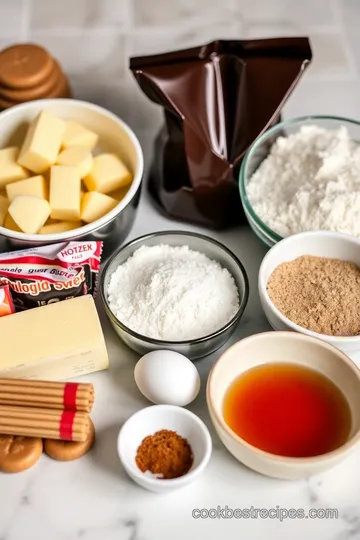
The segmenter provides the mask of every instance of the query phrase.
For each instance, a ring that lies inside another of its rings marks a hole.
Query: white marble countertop
[[[302,481],[280,481],[263,477],[247,469],[236,461],[222,445],[211,426],[205,402],[205,385],[208,372],[221,350],[197,363],[202,379],[202,389],[196,400],[189,408],[203,419],[210,428],[213,439],[213,453],[209,466],[199,480],[181,490],[165,495],[153,494],[135,485],[123,471],[116,452],[116,439],[121,425],[132,413],[150,404],[139,394],[133,379],[133,369],[138,356],[123,345],[110,327],[100,306],[102,320],[111,362],[111,370],[85,377],[95,384],[96,400],[93,415],[98,440],[92,452],[78,461],[67,463],[54,462],[44,455],[35,467],[21,474],[0,476],[0,540],[184,540],[217,540],[222,537],[232,540],[238,539],[315,540],[360,540],[360,448],[342,464],[325,474]],[[257,273],[259,264],[266,250],[249,229],[244,227],[213,235],[236,253],[242,261],[249,275],[251,291],[248,306],[232,341],[254,333],[270,330],[261,310],[257,293]],[[233,508],[303,508],[307,513],[310,508],[333,508],[338,510],[338,519],[287,519],[281,522],[276,519],[193,519],[192,514],[193,509],[225,507]],[[144,188],[137,219],[129,239],[156,230],[173,229],[202,230],[170,221],[159,215],[149,202]]]

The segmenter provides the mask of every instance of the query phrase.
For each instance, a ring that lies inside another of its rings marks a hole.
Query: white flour
[[[219,329],[231,320],[238,310],[238,291],[234,280],[228,270],[221,267],[219,263],[198,252],[190,250],[187,246],[173,247],[165,245],[150,247],[142,246],[123,264],[119,266],[110,278],[108,293],[109,306],[117,318],[125,325],[131,329],[149,337],[165,340],[179,341],[203,337]]]
[[[280,235],[285,236],[303,231],[321,229],[339,231],[360,237],[360,146],[351,139],[345,127],[332,131],[315,126],[303,126],[298,132],[287,137],[279,137],[271,149],[269,156],[265,159],[250,180],[247,189],[249,200],[254,210],[263,222]]]

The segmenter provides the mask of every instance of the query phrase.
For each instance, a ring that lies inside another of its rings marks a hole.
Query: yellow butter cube
[[[86,177],[90,172],[92,168],[93,162],[93,158],[91,152],[87,148],[79,146],[73,146],[68,148],[67,148],[60,153],[57,158],[57,164],[62,165],[69,166],[73,166],[77,168],[79,172],[81,178]]]
[[[46,224],[39,230],[39,234],[55,234],[63,232],[72,230],[78,228],[82,226],[82,222],[80,221],[58,221],[58,222],[51,224]]]
[[[32,122],[29,127],[18,159],[18,163],[36,173],[42,173],[51,166],[55,162],[60,149],[64,133],[65,133],[66,123],[62,120],[54,116],[49,112],[44,110]]]
[[[117,200],[104,194],[96,192],[86,192],[82,198],[81,209],[81,220],[87,223],[90,223],[102,217],[113,209],[118,204]]]
[[[63,137],[62,146],[66,148],[73,146],[80,146],[88,148],[91,152],[96,145],[98,140],[98,135],[92,131],[86,128],[77,122],[70,121],[66,123],[66,129]]]
[[[54,223],[59,223],[59,220],[52,219],[50,216],[45,223],[45,225],[56,224]]]
[[[106,153],[94,157],[92,169],[90,173],[84,180],[85,185],[89,191],[96,191],[102,193],[109,193],[119,188],[129,184],[132,180],[132,175],[116,154]]]
[[[34,234],[38,232],[45,223],[49,216],[51,211],[49,203],[45,199],[24,195],[19,195],[10,204],[8,211],[14,221],[23,232],[29,234]]]
[[[22,179],[26,178],[30,175],[23,167],[17,163],[18,156],[20,151],[18,147],[9,147],[0,150],[0,189],[3,189],[8,183],[15,182]]]
[[[7,185],[6,190],[8,198],[11,202],[16,196],[23,195],[27,195],[47,199],[47,187],[45,179],[42,175],[37,176],[33,177],[27,179],[18,181]]]
[[[68,221],[76,221],[80,219],[80,202],[81,180],[77,168],[68,166],[59,166],[61,165],[51,167],[50,178],[50,195],[49,199],[51,208],[51,218]]]
[[[18,232],[22,232],[22,231],[15,222],[9,213],[7,213],[5,217],[4,224],[3,226],[8,229]]]
[[[10,202],[9,204],[9,200],[5,197],[1,195],[0,196],[0,226],[3,226],[8,209]]]
[[[122,200],[128,191],[130,186],[128,185],[124,187],[123,187],[109,193],[107,194],[110,196],[120,201]]]

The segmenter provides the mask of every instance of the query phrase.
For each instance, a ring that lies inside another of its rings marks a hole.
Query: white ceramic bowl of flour
[[[313,337],[317,337],[335,346],[350,356],[356,361],[360,361],[360,336],[343,337],[339,336],[330,336],[313,332],[296,324],[283,315],[272,302],[267,292],[267,286],[270,276],[277,266],[284,262],[291,261],[301,256],[307,255],[330,258],[339,259],[353,263],[360,267],[360,240],[345,234],[327,231],[315,231],[297,234],[282,240],[271,248],[262,261],[259,272],[258,287],[261,304],[268,320],[274,330],[290,330],[302,333]]]
[[[360,124],[353,120],[339,117],[319,116],[308,116],[287,120],[273,127],[257,138],[244,157],[239,176],[239,189],[244,212],[251,227],[258,237],[270,247],[285,237],[302,232],[313,230],[331,230],[345,233],[360,237],[360,221],[358,215],[360,201]]]
[[[106,313],[116,333],[128,346],[143,355],[151,351],[163,349],[177,352],[192,360],[206,356],[221,347],[232,335],[246,307],[249,291],[248,279],[244,268],[235,255],[222,244],[206,236],[180,231],[165,231],[151,234],[138,238],[118,250],[109,260],[103,271],[101,281],[101,293]],[[156,262],[155,269],[159,268],[158,259],[167,272],[171,274],[170,287],[157,286],[164,277],[164,272],[152,271],[153,265],[152,255],[147,262],[151,272],[139,255],[144,248],[165,248],[165,255],[156,251],[155,258]],[[181,250],[179,260],[179,272],[173,272],[173,265],[167,263],[177,261],[172,249]],[[168,337],[156,336],[160,326],[165,329]],[[174,288],[173,306],[168,304],[169,295]],[[118,276],[118,269],[126,267],[126,272]],[[131,314],[126,318],[118,314],[126,312]],[[146,305],[146,313],[138,313]],[[131,265],[133,274],[129,272],[128,261]],[[139,267],[132,264],[135,260],[139,262]],[[180,292],[176,289],[181,280]],[[158,289],[158,297],[152,293]],[[140,289],[144,294],[138,295]],[[199,277],[199,270],[203,273]]]

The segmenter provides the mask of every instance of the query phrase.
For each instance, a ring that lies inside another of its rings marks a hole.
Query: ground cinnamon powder
[[[272,273],[267,284],[267,291],[272,302],[288,319],[305,328],[323,334],[337,336],[352,336],[360,334],[360,269],[354,264],[342,260],[311,256],[305,255],[294,260],[280,264]]]
[[[191,448],[187,440],[178,435],[175,431],[166,430],[162,430],[144,438],[137,451],[136,460],[136,464],[142,472],[150,471],[151,473],[159,475],[164,479],[170,479],[182,476],[188,472],[192,465],[193,459]]]

